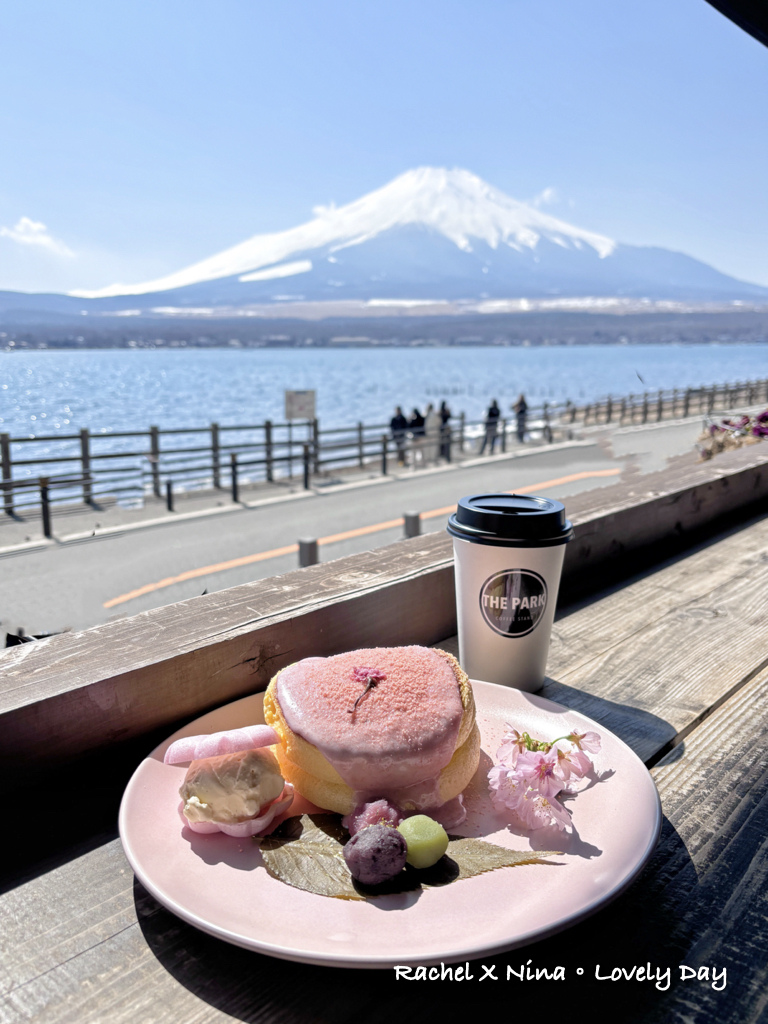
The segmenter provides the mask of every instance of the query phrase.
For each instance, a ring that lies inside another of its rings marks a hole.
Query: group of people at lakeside
[[[395,413],[390,422],[391,434],[396,447],[398,464],[402,466],[407,464],[407,454],[409,447],[413,457],[411,465],[435,463],[441,458],[450,461],[451,431],[450,424],[451,412],[444,399],[437,410],[430,402],[423,416],[418,408],[414,408],[410,418],[406,418],[400,406],[396,406]]]
[[[452,434],[450,424],[452,414],[444,399],[437,409],[430,402],[423,416],[418,408],[413,409],[410,418],[406,417],[401,407],[397,406],[390,422],[391,435],[396,448],[398,465],[406,466],[408,451],[412,453],[411,465],[437,463],[440,458],[450,462]],[[485,415],[485,430],[479,452],[480,456],[489,448],[489,454],[493,454],[496,444],[500,437],[499,430],[501,410],[496,399],[493,399]],[[525,442],[527,427],[528,405],[522,392],[511,408],[515,415],[517,440],[521,444]]]
[[[499,439],[499,424],[501,417],[501,410],[495,397],[487,410],[485,421],[485,432],[481,446],[478,454],[484,454],[487,446],[490,450],[490,454],[493,454],[496,443]],[[511,406],[516,418],[516,435],[519,443],[525,443],[527,427],[528,405],[522,392],[515,403]]]

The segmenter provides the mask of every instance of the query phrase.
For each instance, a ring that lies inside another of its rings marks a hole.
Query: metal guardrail
[[[358,424],[322,430],[317,420],[288,423],[224,426],[215,423],[203,428],[180,428],[104,434],[81,430],[77,434],[16,437],[0,433],[3,509],[9,516],[27,509],[40,509],[45,535],[49,536],[53,507],[81,502],[92,505],[104,500],[142,500],[147,493],[165,499],[170,510],[179,491],[204,488],[230,490],[234,501],[239,501],[242,485],[260,482],[291,482],[298,475],[307,489],[315,476],[346,468],[377,469],[387,475],[394,462],[416,464],[480,454],[484,437],[491,448],[507,451],[517,432],[515,416],[500,419],[495,432],[486,437],[486,420],[468,420],[463,413],[453,418],[451,428],[429,436],[409,434],[400,444],[392,437],[388,424]],[[577,427],[601,424],[642,424],[695,414],[710,415],[717,409],[768,402],[768,380],[746,382],[606,398],[581,406],[569,402],[528,408],[526,437],[546,443],[571,435]],[[115,439],[144,443],[118,452],[101,450],[105,441],[114,446]],[[35,446],[55,445],[60,451],[36,457]],[[13,478],[18,468],[30,475]]]

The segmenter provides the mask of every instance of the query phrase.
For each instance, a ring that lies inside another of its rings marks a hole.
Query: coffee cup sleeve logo
[[[495,573],[484,582],[480,592],[480,610],[487,624],[498,634],[511,638],[522,637],[533,631],[543,615],[547,602],[547,587],[543,578],[532,570],[520,569],[511,569]]]

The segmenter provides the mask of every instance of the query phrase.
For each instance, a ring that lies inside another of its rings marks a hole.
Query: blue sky
[[[388,0],[387,4],[361,0],[217,0],[135,0],[130,4],[28,0],[0,8],[3,67],[0,82],[0,289],[61,290],[143,280],[173,271],[260,232],[278,231],[306,221],[317,204],[346,203],[418,165],[465,167],[520,201],[547,194],[549,212],[573,223],[631,244],[658,245],[689,253],[732,275],[768,285],[768,51],[701,0],[473,0]]]

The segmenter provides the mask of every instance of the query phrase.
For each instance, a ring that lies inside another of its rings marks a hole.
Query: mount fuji
[[[135,311],[182,314],[194,308],[230,310],[261,304],[283,304],[288,300],[313,303],[351,301],[384,305],[524,299],[613,298],[695,302],[768,301],[768,288],[734,279],[687,255],[659,248],[624,245],[603,235],[571,225],[528,204],[513,199],[466,170],[423,167],[406,172],[384,186],[347,205],[317,208],[311,221],[283,232],[256,235],[233,247],[169,275],[147,282],[72,293],[67,300],[104,314],[130,305]],[[65,296],[26,296],[25,300],[47,299],[47,309]],[[8,292],[0,305],[8,309]]]

